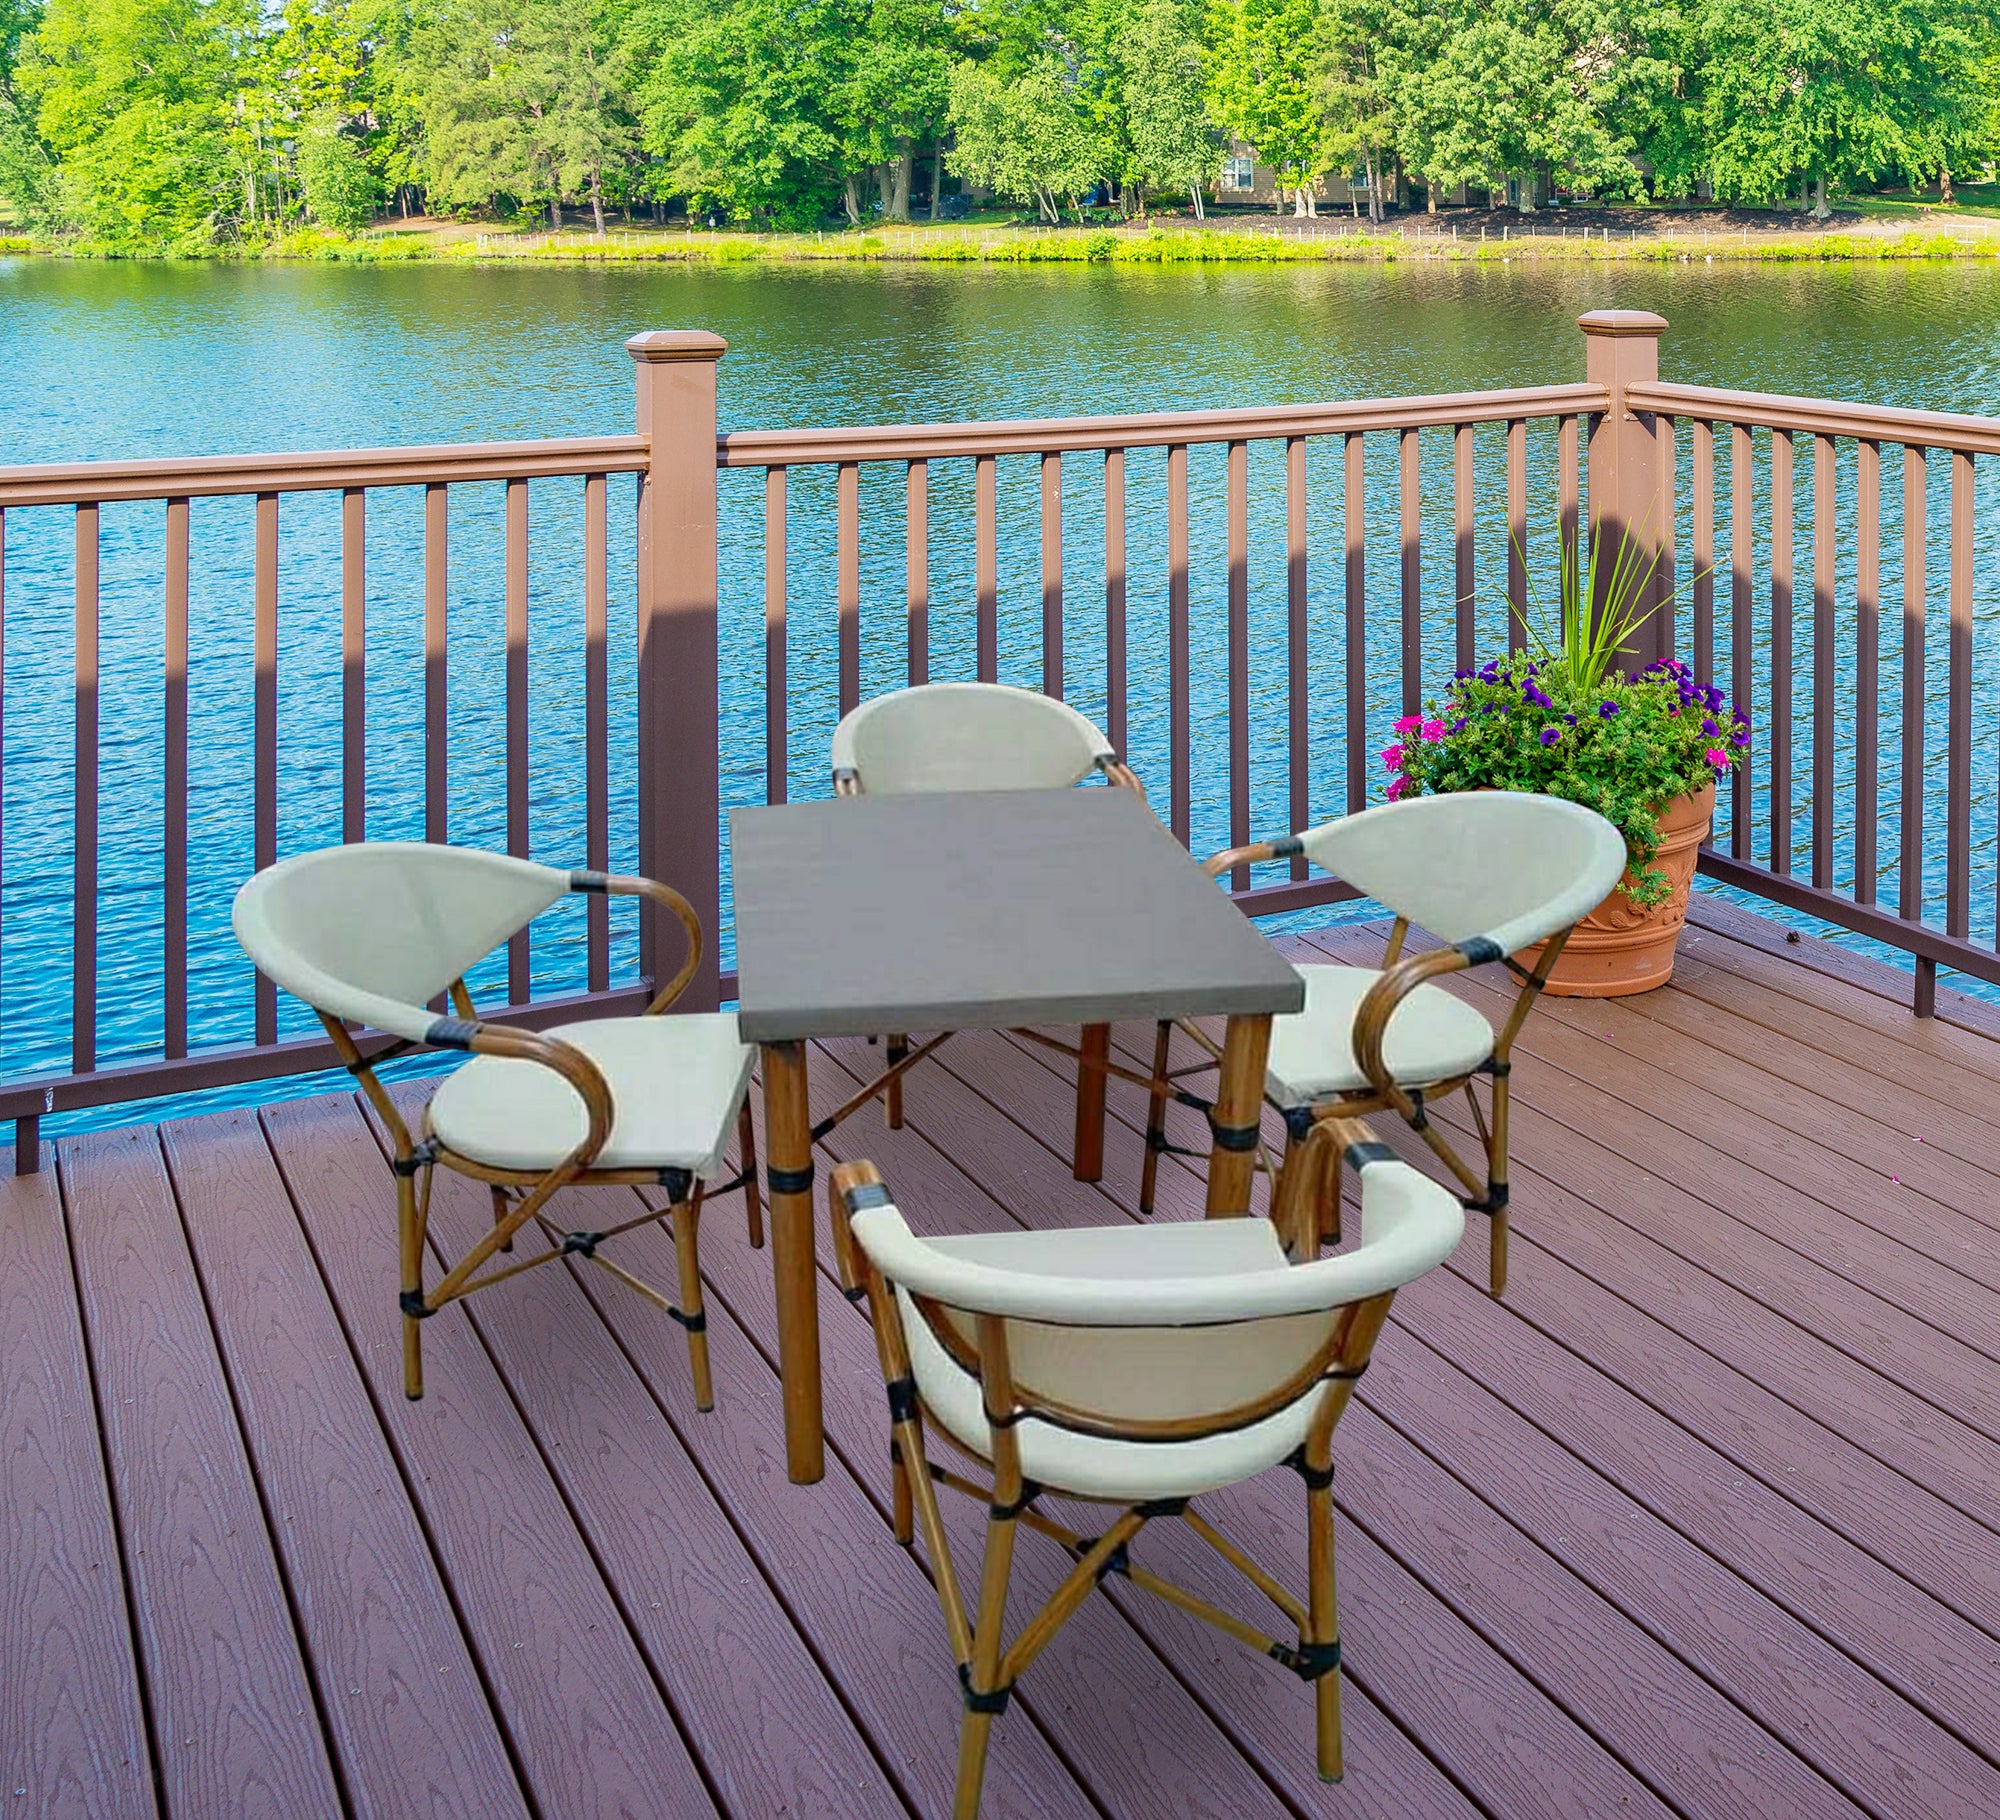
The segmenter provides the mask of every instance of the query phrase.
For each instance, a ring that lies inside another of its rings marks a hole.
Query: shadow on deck
[[[995,1736],[988,1815],[1857,1815],[1993,1816],[2000,1788],[2000,1042],[1965,1023],[1914,1021],[1865,964],[1707,905],[1672,989],[1628,1004],[1544,1003],[1516,1052],[1513,1278],[1504,1306],[1484,1297],[1484,1236],[1403,1296],[1336,1448],[1349,1777],[1337,1790],[1313,1779],[1309,1695],[1289,1676],[1115,1581],[1037,1663]],[[340,1097],[64,1141],[56,1168],[0,1187],[0,1800],[18,1815],[744,1816],[933,1815],[948,1807],[960,1701],[925,1568],[889,1540],[881,1389],[861,1314],[825,1295],[829,1473],[816,1488],[785,1480],[768,1256],[749,1252],[734,1196],[704,1221],[719,1411],[695,1414],[680,1331],[600,1273],[559,1265],[444,1314],[427,1332],[428,1398],[400,1396],[390,1182],[356,1103]],[[1143,1106],[1117,1082],[1102,1188],[1068,1179],[1068,1088],[1059,1059],[999,1035],[958,1038],[911,1081],[907,1131],[861,1114],[827,1148],[879,1161],[914,1220],[937,1229],[1109,1221],[1132,1212]],[[1301,1562],[1304,1499],[1282,1474],[1212,1501],[1223,1528]],[[440,1180],[437,1226],[452,1247],[481,1219],[468,1185]],[[1179,1535],[1149,1532],[1143,1546],[1203,1591],[1219,1579]],[[814,1054],[816,1099],[843,1097],[861,1060],[839,1043]],[[1198,1217],[1198,1179],[1169,1158],[1161,1217]],[[1064,1558],[1026,1538],[1022,1598],[1047,1591]],[[1310,938],[1341,959],[1380,953],[1380,936],[1355,926]],[[672,1279],[669,1241],[638,1234],[641,1273]]]

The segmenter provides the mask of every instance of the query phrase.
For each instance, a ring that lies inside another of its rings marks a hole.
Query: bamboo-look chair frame
[[[856,1107],[881,1096],[889,1129],[903,1128],[902,1080],[910,1065],[942,1043],[951,1032],[932,1038],[917,1055],[910,1050],[908,1032],[885,1035],[885,1069],[864,1087],[831,1121],[837,1123]],[[1132,791],[1142,803],[1147,800],[1143,782],[1115,750],[1106,749],[1093,759],[1091,767],[1107,785]],[[1077,1061],[1081,1071],[1109,1072],[1103,1060],[1109,1049],[1109,1028],[1096,1027],[1079,1046],[1043,1039]],[[854,799],[867,794],[859,767],[836,764],[831,771],[835,798]],[[1079,1092],[1084,1090],[1080,1075]]]
[[[1285,1152],[1276,1165],[1259,1146],[1259,1169],[1272,1178],[1272,1218],[1280,1230],[1298,1235],[1299,1256],[1311,1256],[1322,1242],[1340,1240],[1340,1144],[1313,1141],[1322,1126],[1391,1111],[1419,1136],[1464,1191],[1467,1211],[1486,1215],[1490,1227],[1489,1294],[1504,1296],[1508,1271],[1511,1048],[1576,925],[1561,929],[1546,940],[1532,970],[1481,936],[1405,957],[1409,919],[1398,915],[1392,927],[1380,976],[1356,1008],[1352,1037],[1354,1056],[1369,1086],[1329,1096],[1308,1106],[1285,1108],[1265,1098],[1286,1122]],[[1413,1089],[1397,1083],[1385,1064],[1384,1046],[1390,1021],[1403,1001],[1419,986],[1451,973],[1500,962],[1519,983],[1519,993],[1481,1066]],[[1170,1099],[1206,1111],[1206,1103],[1173,1083],[1219,1064],[1221,1049],[1197,1024],[1183,1021],[1158,1025],[1151,1079],[1139,1209],[1152,1212],[1160,1156],[1172,1148],[1165,1138],[1165,1112]],[[1463,1091],[1485,1165],[1482,1172],[1462,1158],[1428,1115],[1431,1104]],[[1210,878],[1259,861],[1296,858],[1303,850],[1299,836],[1289,836],[1219,852],[1203,865]],[[1178,1069],[1170,1065],[1171,1037],[1177,1027],[1204,1050],[1207,1059]],[[1482,1109],[1474,1087],[1479,1075],[1488,1077],[1489,1107]]]
[[[1394,1297],[1393,1289],[1340,1308],[1329,1338],[1291,1379],[1249,1404],[1195,1418],[1109,1423],[1039,1394],[1015,1378],[1003,1317],[979,1314],[971,1344],[927,1297],[911,1297],[930,1334],[979,1383],[993,1459],[973,1455],[940,1421],[933,1425],[955,1452],[991,1474],[987,1484],[932,1462],[926,1452],[925,1412],[892,1288],[849,1230],[852,1215],[888,1199],[882,1176],[872,1162],[854,1161],[832,1171],[827,1192],[838,1268],[846,1295],[868,1305],[891,1418],[892,1532],[907,1547],[921,1528],[961,1687],[964,1715],[953,1810],[955,1820],[977,1820],[992,1720],[1005,1710],[1017,1679],[1094,1590],[1113,1573],[1288,1668],[1314,1690],[1316,1761],[1321,1780],[1337,1783],[1344,1773],[1340,1663],[1331,1496],[1333,1432],[1368,1364]],[[1329,1387],[1291,1464],[1305,1482],[1308,1502],[1308,1590],[1303,1601],[1193,1509],[1191,1497],[1126,1504],[1057,1489],[1065,1500],[1118,1507],[1119,1515],[1094,1537],[1075,1532],[1034,1508],[1045,1488],[1024,1476],[1015,1425],[1029,1417],[1096,1438],[1137,1443],[1195,1440],[1247,1426],[1296,1401],[1322,1381]],[[1132,1561],[1127,1548],[1149,1521],[1177,1518],[1271,1602],[1296,1630],[1296,1643],[1274,1636]],[[1002,1635],[1015,1536],[1022,1525],[1053,1539],[1073,1556],[1071,1571],[1007,1646]],[[988,1520],[976,1602],[967,1606],[934,1488],[940,1484],[987,1504]],[[1316,1127],[1315,1142],[1351,1146],[1357,1163],[1385,1154],[1364,1125],[1333,1118]]]
[[[321,1023],[389,1135],[398,1200],[399,1261],[405,1394],[412,1401],[423,1396],[421,1323],[451,1303],[542,1265],[579,1254],[654,1304],[687,1332],[697,1408],[712,1410],[714,1398],[698,1257],[698,1222],[707,1195],[743,1188],[751,1244],[762,1249],[763,1231],[752,1118],[747,1096],[737,1119],[741,1172],[712,1191],[683,1169],[593,1168],[592,1161],[611,1136],[615,1103],[601,1072],[584,1052],[549,1033],[480,1021],[461,975],[448,989],[454,1016],[437,1018],[424,1035],[427,1046],[540,1063],[560,1075],[584,1103],[588,1122],[585,1139],[554,1168],[540,1171],[502,1169],[454,1151],[432,1133],[428,1105],[417,1139],[376,1071],[376,1064],[424,1046],[403,1039],[365,1055],[343,1021],[319,1010]],[[494,1224],[427,1293],[422,1282],[434,1171],[440,1165],[490,1187]],[[679,921],[688,939],[682,967],[650,1000],[640,1016],[660,1016],[678,999],[700,965],[704,939],[698,916],[682,893],[651,879],[581,870],[570,873],[570,892],[640,897],[660,906]],[[543,1211],[558,1190],[570,1186],[665,1187],[668,1203],[601,1231],[559,1229]],[[677,1256],[678,1301],[597,1252],[602,1241],[663,1221],[669,1225]],[[545,1251],[481,1271],[497,1253],[511,1253],[515,1236],[532,1219],[549,1243]]]

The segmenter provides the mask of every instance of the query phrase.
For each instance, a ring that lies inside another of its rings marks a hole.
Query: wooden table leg
[[[813,1164],[805,1044],[790,1042],[763,1045],[762,1056],[770,1240],[775,1280],[788,1473],[794,1483],[816,1483],[824,1474],[821,1369],[813,1222]]]
[[[1110,1027],[1102,1023],[1082,1027],[1073,1148],[1073,1176],[1077,1181],[1094,1182],[1101,1179],[1103,1171],[1107,1076],[1101,1064],[1109,1059]]]
[[[1234,1015],[1228,1019],[1216,1102],[1212,1114],[1212,1138],[1205,1209],[1209,1218],[1248,1213],[1255,1165],[1272,1017],[1265,1015]]]

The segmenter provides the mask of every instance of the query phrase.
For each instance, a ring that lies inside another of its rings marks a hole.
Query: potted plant
[[[1622,538],[1608,574],[1600,575],[1597,538],[1585,559],[1566,549],[1553,624],[1531,594],[1524,648],[1477,670],[1459,672],[1445,695],[1394,724],[1398,740],[1380,755],[1390,771],[1389,800],[1419,792],[1502,789],[1555,795],[1599,811],[1625,836],[1630,864],[1623,881],[1573,932],[1545,988],[1558,996],[1618,997],[1651,989],[1670,979],[1698,853],[1708,834],[1718,784],[1744,758],[1750,738],[1747,721],[1718,688],[1697,683],[1687,665],[1667,659],[1629,675],[1614,662],[1655,609],[1647,600],[1654,564]]]

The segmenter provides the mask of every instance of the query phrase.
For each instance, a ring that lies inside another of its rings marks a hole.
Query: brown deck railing
[[[931,675],[932,464],[971,464],[974,669],[991,680],[1000,664],[998,463],[1034,460],[1039,468],[1040,684],[1058,696],[1078,680],[1065,640],[1064,454],[1100,454],[1106,732],[1123,749],[1135,679],[1127,644],[1129,452],[1165,450],[1165,548],[1167,777],[1146,779],[1177,835],[1189,839],[1198,765],[1224,774],[1231,843],[1251,839],[1251,774],[1282,772],[1291,824],[1312,819],[1311,578],[1338,574],[1344,806],[1365,803],[1370,711],[1367,437],[1395,438],[1396,700],[1407,713],[1443,678],[1424,674],[1426,534],[1423,439],[1449,438],[1452,650],[1459,668],[1478,661],[1480,451],[1499,452],[1507,537],[1484,551],[1515,607],[1526,597],[1531,427],[1550,443],[1556,535],[1574,540],[1586,502],[1594,526],[1662,547],[1661,599],[1676,572],[1690,578],[1685,607],[1650,626],[1641,660],[1672,652],[1683,617],[1698,673],[1709,681],[1724,631],[1730,685],[1756,718],[1765,810],[1759,823],[1756,776],[1740,775],[1708,874],[1915,955],[1918,1012],[1928,1012],[1938,963],[2000,982],[2000,954],[1969,934],[1973,809],[1972,462],[2000,450],[2000,422],[1665,385],[1657,377],[1658,317],[1608,311],[1585,318],[1586,382],[1454,396],[1089,419],[716,433],[719,338],[697,333],[638,336],[638,433],[632,437],[0,470],[0,554],[9,513],[52,507],[75,511],[72,1005],[69,1070],[0,1083],[0,1117],[16,1120],[18,1166],[34,1168],[41,1115],[324,1068],[335,1059],[323,1041],[280,1039],[275,994],[259,980],[249,1044],[205,1045],[188,1012],[189,501],[254,495],[254,695],[248,819],[255,865],[277,857],[282,787],[277,737],[280,496],[340,493],[340,824],[345,839],[368,831],[367,493],[423,488],[423,833],[444,839],[454,725],[446,692],[449,489],[477,481],[505,486],[503,647],[474,655],[502,669],[507,850],[529,852],[529,481],[574,478],[583,486],[584,863],[603,867],[611,847],[608,476],[638,474],[635,649],[637,863],[681,887],[713,931],[721,924],[718,471],[762,472],[764,798],[785,799],[792,742],[788,479],[795,469],[832,468],[838,709],[861,694],[862,468],[901,470],[903,671],[914,682]],[[98,1065],[99,507],[118,501],[165,501],[163,692],[160,742],[163,1033],[158,1056]],[[1925,713],[1902,713],[1898,907],[1876,903],[1882,445],[1902,449],[1903,702],[1926,695],[1926,452],[1951,454],[1944,929],[1925,922]],[[1249,461],[1253,442],[1283,448],[1284,549],[1258,558],[1285,572],[1284,753],[1252,749]],[[1808,877],[1795,877],[1792,696],[1795,434],[1814,437]],[[654,929],[641,926],[637,981],[614,986],[602,900],[590,906],[584,989],[537,997],[525,938],[510,947],[500,1016],[545,1020],[639,999],[654,970]],[[1198,753],[1190,726],[1190,566],[1225,568],[1226,752]],[[1855,479],[1853,702],[1843,706],[1838,658],[1836,476],[1848,448]],[[1222,550],[1190,550],[1188,450],[1220,445],[1227,465]],[[1294,862],[1288,880],[1230,882],[1248,912],[1292,911],[1352,895]],[[1330,539],[1309,524],[1308,449],[1318,440],[1338,451],[1340,528]],[[1718,428],[1729,440],[1729,615],[1716,621]],[[732,987],[714,944],[689,1002],[718,1002]],[[1848,876],[1836,877],[1841,794],[1852,803]]]

